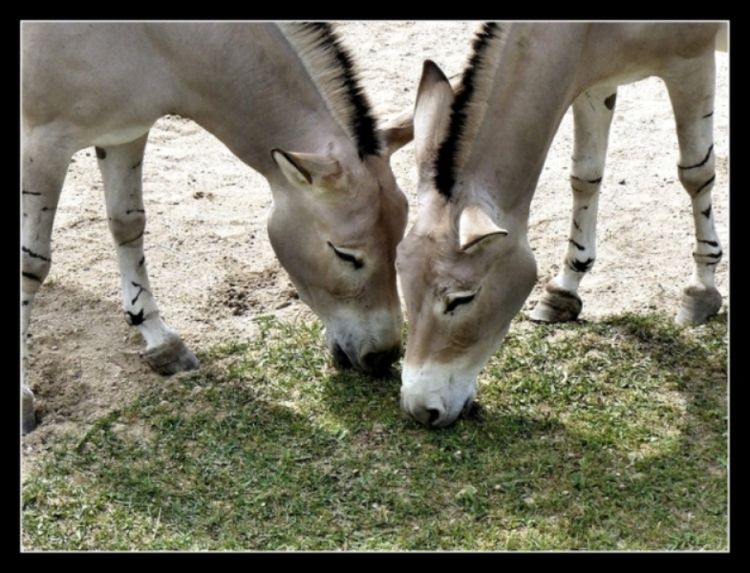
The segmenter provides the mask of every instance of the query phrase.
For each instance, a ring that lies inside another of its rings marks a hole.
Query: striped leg
[[[96,149],[100,171],[103,176],[109,227],[116,246],[121,278],[123,308],[126,321],[133,326],[137,326],[146,343],[145,359],[153,369],[162,374],[169,374],[198,367],[198,361],[176,333],[169,328],[161,319],[158,307],[151,290],[146,267],[143,243],[146,219],[142,198],[142,160],[147,138],[148,133],[138,140],[122,145]]]
[[[705,58],[687,63],[688,69],[682,71],[679,76],[665,78],[675,115],[680,152],[678,170],[680,181],[691,198],[696,237],[693,255],[695,268],[691,283],[685,288],[676,320],[679,324],[700,324],[717,313],[721,306],[722,299],[714,283],[715,268],[722,258],[722,249],[715,229],[711,200],[711,191],[715,178],[715,161],[713,141],[713,109],[715,74],[715,57],[712,50]]]
[[[22,228],[22,335],[24,351],[34,297],[48,274],[51,266],[51,236],[55,214],[60,194],[73,150],[67,150],[56,142],[40,129],[24,131],[23,151],[22,196],[23,221]],[[36,416],[34,410],[34,397],[29,387],[24,383],[22,387],[23,403],[22,420],[24,433],[31,431],[36,425]]]
[[[603,176],[609,132],[616,98],[616,87],[603,86],[590,89],[579,96],[573,104],[574,118],[574,154],[572,160],[571,186],[573,193],[573,210],[567,252],[559,274],[547,283],[544,294],[531,313],[531,319],[544,322],[559,322],[576,320],[582,308],[582,302],[577,293],[581,279],[592,267],[596,257],[595,241],[599,193]]]

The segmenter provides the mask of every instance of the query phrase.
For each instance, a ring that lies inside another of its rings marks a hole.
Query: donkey
[[[149,130],[158,118],[171,113],[190,118],[218,137],[237,157],[268,179],[274,201],[267,225],[272,247],[303,299],[325,323],[328,347],[337,364],[375,372],[383,370],[399,356],[402,318],[394,268],[395,249],[405,230],[408,204],[389,167],[389,155],[412,138],[410,124],[379,130],[349,54],[329,24],[215,23],[27,23],[22,27],[23,136],[22,327],[25,340],[33,299],[51,268],[51,229],[71,154],[93,144],[104,181],[107,215],[119,262],[125,320],[138,328],[146,343],[145,360],[163,375],[197,367],[198,361],[176,333],[162,320],[148,277],[143,246],[146,219],[142,197],[142,161]],[[24,428],[34,426],[33,394],[24,386]]]
[[[711,211],[711,189],[715,181],[712,135],[715,64],[714,46],[719,24],[543,23],[502,25],[490,23],[483,26],[475,38],[471,57],[455,96],[439,67],[426,61],[415,106],[414,135],[419,172],[418,211],[414,225],[397,249],[396,265],[406,303],[409,329],[401,391],[402,407],[422,424],[437,427],[449,425],[474,402],[477,375],[501,342],[536,281],[536,263],[527,239],[529,208],[551,141],[566,110],[573,104],[575,140],[570,181],[573,194],[571,234],[562,270],[550,283],[531,317],[545,321],[575,320],[582,307],[577,285],[594,263],[596,214],[608,137],[618,86],[656,74],[666,82],[675,115],[680,152],[678,175],[692,202],[696,236],[693,281],[684,291],[677,323],[702,323],[720,309],[721,297],[714,284],[714,272],[722,254]]]

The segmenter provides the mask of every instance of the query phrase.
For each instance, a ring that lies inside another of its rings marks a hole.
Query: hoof
[[[680,308],[676,317],[676,323],[680,325],[696,325],[704,323],[712,316],[716,315],[721,307],[722,299],[720,294],[715,287],[706,288],[699,286],[689,286],[684,290]]]
[[[530,318],[532,321],[543,322],[565,322],[572,321],[577,319],[582,309],[582,301],[578,295],[551,285],[547,284],[544,294],[531,313]]]
[[[195,369],[199,366],[199,362],[195,356],[187,347],[178,336],[175,335],[162,345],[153,348],[146,351],[143,355],[148,364],[158,373],[164,375],[171,375],[183,371]]]
[[[22,427],[24,435],[34,430],[37,425],[37,420],[34,408],[34,396],[32,392],[25,384],[22,389]]]

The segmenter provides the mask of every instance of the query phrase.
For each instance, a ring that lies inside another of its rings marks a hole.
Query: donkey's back
[[[70,132],[77,128],[84,131],[76,136],[83,139],[87,131],[106,132],[121,123],[136,121],[140,123],[153,122],[166,112],[171,90],[164,76],[170,74],[170,69],[160,52],[151,40],[151,36],[144,25],[123,26],[96,24],[68,24],[64,25],[28,24],[23,29],[23,113],[26,126],[31,128],[54,123]]]
[[[243,76],[250,74],[261,81],[244,85],[248,98],[265,87],[263,82],[273,74],[273,62],[288,60],[289,55],[277,53],[281,33],[272,24],[254,24],[250,34],[247,27],[228,24],[167,24],[161,23],[123,24],[81,23],[58,24],[30,23],[23,27],[23,111],[25,127],[32,128],[42,125],[76,141],[77,146],[118,144],[132,141],[137,131],[145,132],[158,118],[170,113],[178,113],[199,119],[205,106],[216,105],[216,94],[240,74],[233,75],[238,50],[242,51]],[[227,85],[224,94],[232,92]]]

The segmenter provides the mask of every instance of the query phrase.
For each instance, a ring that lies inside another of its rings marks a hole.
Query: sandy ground
[[[273,313],[285,319],[314,317],[295,297],[294,289],[275,258],[265,232],[265,218],[272,199],[265,180],[233,156],[218,140],[187,119],[166,116],[153,127],[144,163],[145,204],[148,220],[145,242],[152,286],[165,319],[194,350],[205,349],[218,342],[255,336],[254,315]],[[54,266],[35,303],[25,364],[27,380],[37,395],[42,424],[23,440],[24,468],[28,471],[52,437],[65,431],[83,429],[100,415],[125,403],[148,386],[164,383],[140,358],[141,336],[124,322],[120,308],[119,277],[114,249],[107,227],[101,181],[93,148],[76,153],[67,177],[57,215],[53,240]],[[667,93],[661,81],[651,78],[619,89],[601,200],[597,262],[580,289],[584,304],[582,318],[593,320],[612,313],[654,310],[675,314],[681,292],[692,272],[693,227],[689,200],[677,177],[677,142]],[[341,25],[342,35],[358,61],[366,89],[381,119],[412,108],[424,58],[434,59],[448,75],[461,72],[476,24],[471,22],[352,22]],[[547,279],[555,274],[565,251],[571,200],[567,182],[572,145],[571,113],[567,113],[551,149],[532,206],[530,240],[539,266],[539,282],[524,308],[528,312]],[[728,55],[719,53],[715,121],[717,173],[713,207],[725,255],[717,270],[717,284],[726,304],[729,251],[728,236]],[[393,156],[394,173],[415,210],[416,172],[412,144]]]

